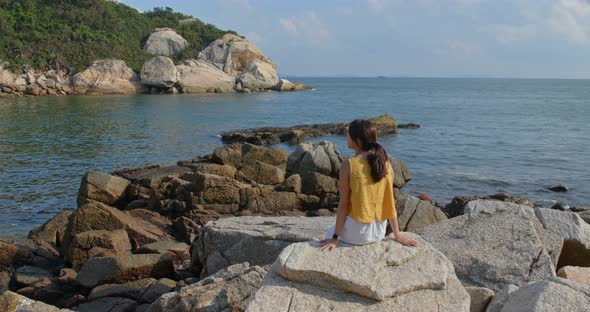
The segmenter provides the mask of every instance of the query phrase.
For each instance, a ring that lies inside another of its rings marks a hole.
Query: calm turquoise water
[[[382,138],[382,142],[394,156],[406,161],[415,176],[406,189],[414,193],[429,193],[436,201],[445,202],[458,195],[479,195],[502,191],[544,201],[558,201],[577,206],[590,206],[590,137],[587,125],[590,115],[590,80],[439,79],[301,78],[296,80],[315,86],[315,90],[303,92],[250,94],[105,97],[73,97],[0,98],[0,235],[19,235],[42,223],[61,209],[74,207],[80,177],[88,170],[110,171],[125,167],[134,167],[157,163],[166,164],[208,153],[221,144],[217,135],[224,130],[265,126],[289,126],[294,124],[337,122],[389,113],[402,123],[414,122],[423,126],[416,130],[403,130],[399,137]],[[543,187],[562,182],[571,189],[563,195],[546,191]],[[345,137],[330,137],[346,155]]]

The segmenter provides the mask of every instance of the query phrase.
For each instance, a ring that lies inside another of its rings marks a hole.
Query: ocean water
[[[264,126],[289,126],[298,124],[340,122],[389,113],[401,123],[415,122],[422,126],[418,129],[402,129],[400,136],[380,138],[381,143],[397,158],[405,160],[415,177],[404,189],[415,194],[426,193],[438,202],[445,203],[459,195],[485,195],[497,192],[506,192],[546,203],[560,202],[574,206],[590,206],[590,132],[587,126],[590,119],[590,80],[371,78],[299,78],[293,79],[313,86],[314,90],[290,93],[113,96],[97,97],[38,97],[0,98],[0,235],[23,235],[64,208],[74,208],[81,176],[88,170],[110,172],[116,169],[154,164],[168,164],[208,153],[221,144],[218,134],[223,131]],[[349,156],[344,136],[320,138],[334,141],[342,153]],[[566,193],[555,193],[545,190],[547,186],[562,183],[571,189]]]

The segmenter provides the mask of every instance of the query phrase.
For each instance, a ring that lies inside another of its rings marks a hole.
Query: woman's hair
[[[370,121],[361,119],[355,119],[349,126],[348,133],[352,140],[360,144],[361,150],[368,152],[367,159],[371,167],[371,174],[374,181],[379,182],[387,173],[386,163],[388,160],[387,152],[377,141],[377,129]]]

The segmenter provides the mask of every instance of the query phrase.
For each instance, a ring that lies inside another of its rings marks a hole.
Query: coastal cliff
[[[99,0],[89,0],[74,6],[68,3],[56,3],[33,1],[26,5],[12,3],[0,9],[0,15],[6,21],[0,26],[3,42],[0,46],[0,95],[75,95],[203,93],[250,92],[274,90],[279,91],[305,90],[309,87],[279,78],[275,64],[255,45],[232,31],[224,31],[192,17],[167,9],[157,8],[152,11],[141,13],[121,3]],[[22,22],[24,15],[35,18]],[[36,37],[27,36],[26,30],[31,31]]]

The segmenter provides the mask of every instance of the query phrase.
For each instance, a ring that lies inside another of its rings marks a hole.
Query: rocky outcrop
[[[70,209],[65,209],[46,222],[42,225],[31,230],[28,235],[28,238],[34,241],[44,241],[55,246],[59,245],[61,237],[62,236],[67,225],[69,216],[74,212]]]
[[[252,91],[260,89],[270,89],[274,87],[279,83],[279,79],[277,74],[275,65],[269,62],[264,62],[259,60],[255,60],[249,63],[241,74],[236,78],[239,83],[239,88],[247,88]]]
[[[56,307],[46,304],[42,302],[32,300],[28,298],[12,292],[8,291],[0,296],[0,311],[13,312],[72,312],[71,310],[65,309],[60,309]]]
[[[590,304],[590,292],[585,292],[570,285],[553,281],[535,281],[527,284],[517,289],[494,298],[486,311],[491,312],[526,311],[536,312],[579,311],[587,311]]]
[[[585,267],[590,266],[590,224],[588,224],[577,214],[573,212],[542,208],[535,208],[534,210],[537,217],[545,230],[559,237],[564,240],[557,268],[569,265],[576,266],[581,266]]]
[[[416,232],[420,235],[453,262],[458,277],[465,286],[478,287],[485,287],[497,291],[509,284],[520,286],[530,281],[540,280],[555,276],[555,268],[547,251],[544,244],[545,232],[536,217],[532,208],[515,204],[496,201],[485,201],[479,200],[473,213],[433,224]]]
[[[83,177],[80,185],[77,202],[79,208],[80,207],[86,204],[94,202],[94,201],[103,203],[108,205],[115,206],[119,205],[121,201],[125,200],[126,190],[130,183],[130,181],[120,177],[94,171],[88,171]]]
[[[396,199],[396,208],[398,216],[398,224],[401,231],[410,231],[412,232],[434,223],[447,220],[447,218],[440,208],[433,205],[428,202],[409,195],[408,193],[401,193]]]
[[[400,189],[404,187],[406,183],[408,183],[413,177],[411,172],[403,160],[395,159],[390,156],[390,163],[394,172],[394,182],[393,180],[394,187]]]
[[[312,172],[314,172],[335,178],[338,178],[341,163],[345,158],[337,150],[334,144],[328,141],[324,141],[319,143],[310,143],[306,142],[299,144],[293,153],[288,157],[287,164],[287,171],[291,174],[298,174],[304,176]]]
[[[294,311],[324,310],[355,311],[469,311],[469,296],[455,276],[452,265],[446,257],[416,235],[408,234],[418,240],[418,246],[413,248],[403,246],[389,239],[372,244],[350,248],[342,245],[331,252],[319,252],[317,242],[309,242],[293,244],[284,249],[277,259],[262,286],[249,305],[247,311],[269,311],[273,310]]]
[[[285,92],[288,91],[293,91],[306,90],[311,89],[311,87],[303,84],[298,83],[294,83],[286,79],[280,79],[278,83],[274,88],[274,90]]]
[[[334,218],[330,217],[307,218],[301,217],[265,217],[253,216],[251,217],[230,217],[207,223],[202,229],[197,242],[193,246],[193,250],[191,268],[194,273],[206,276],[225,268],[230,265],[240,263],[247,262],[253,265],[267,265],[273,262],[284,247],[294,242],[306,241],[314,237],[323,238],[328,229],[334,222]]]
[[[138,279],[151,277],[156,278],[168,278],[173,277],[174,273],[172,258],[166,255],[152,254],[141,254],[125,256],[92,258],[83,265],[76,280],[85,287],[92,288],[102,284],[111,283],[121,283]]]
[[[98,257],[117,256],[130,255],[132,247],[126,231],[122,229],[116,230],[97,230],[87,231],[74,235],[73,239],[64,255],[65,261],[74,266],[81,265],[91,258]]]
[[[239,142],[245,142],[258,145],[283,143],[298,144],[309,138],[320,137],[330,135],[347,135],[348,123],[330,123],[328,124],[306,125],[301,125],[290,127],[268,127],[252,129],[248,129],[225,132],[221,134],[221,139],[224,143],[229,144]],[[377,127],[378,135],[396,135],[400,133],[397,127],[397,121],[387,114],[368,119]]]
[[[133,216],[127,213],[100,203],[94,203],[85,205],[79,208],[70,216],[69,223],[65,232],[62,247],[67,250],[77,234],[89,231],[98,230],[103,230],[112,231],[121,229],[127,232],[131,240],[141,244],[145,244],[158,241],[172,239],[166,230],[154,224]]]
[[[181,64],[176,66],[178,74],[178,89],[183,93],[224,93],[233,91],[235,77],[231,76],[209,63],[202,60],[186,60]]]
[[[128,67],[124,61],[111,59],[96,60],[91,67],[71,77],[71,84],[73,91],[77,94],[135,94],[143,92],[143,88],[137,75],[132,69]]]
[[[166,166],[162,167],[155,165],[157,166],[150,166],[143,168],[126,169],[115,171],[113,175],[117,175],[131,181],[136,184],[138,184],[142,187],[151,188],[157,187],[164,178],[169,176],[178,177],[182,174],[192,172],[190,168],[179,166]]]
[[[247,263],[231,265],[230,266],[194,284],[182,288],[178,291],[166,294],[161,297],[149,307],[148,312],[162,312],[185,311],[244,311],[249,298],[258,290],[266,274],[266,270],[258,266],[251,266]]]
[[[450,219],[451,218],[471,212],[471,208],[466,206],[469,202],[474,201],[479,199],[492,200],[496,200],[505,202],[509,202],[517,204],[526,206],[533,207],[533,203],[529,200],[525,198],[509,195],[502,193],[496,193],[496,194],[485,196],[458,196],[452,199],[452,201],[444,207],[444,211]]]
[[[180,53],[189,45],[188,41],[178,34],[171,28],[155,28],[150,34],[144,46],[144,50],[148,53],[155,55],[164,56],[172,56],[176,55]]]
[[[145,86],[160,88],[171,88],[178,82],[178,71],[175,65],[171,59],[166,57],[158,56],[146,62],[143,66],[140,73],[141,81]]]
[[[226,73],[232,76],[237,76],[243,72],[252,62],[256,60],[272,64],[271,60],[266,56],[252,43],[238,36],[231,34],[226,34],[220,38],[210,44],[199,53],[198,58],[201,60],[207,61]]]

